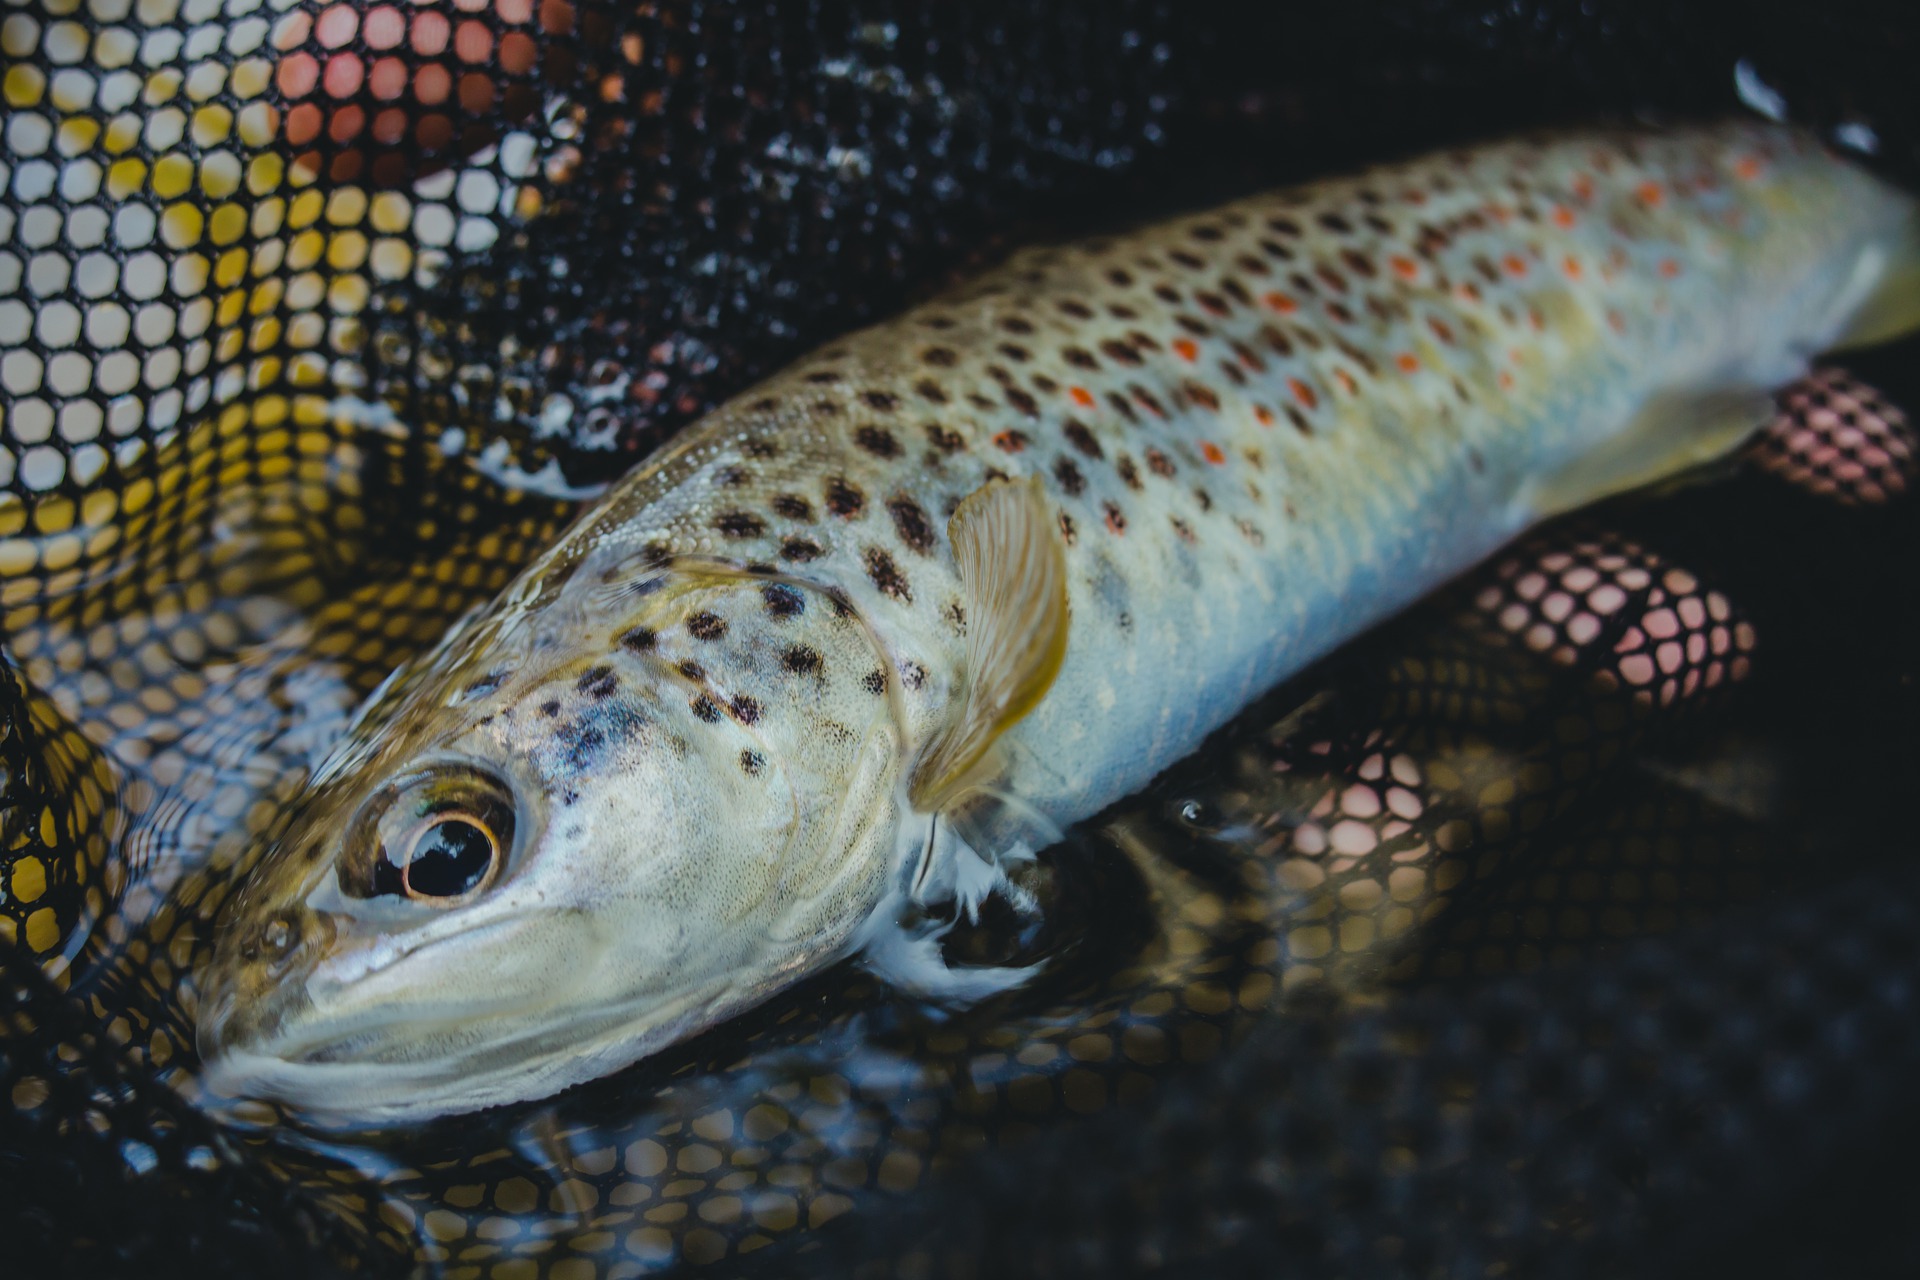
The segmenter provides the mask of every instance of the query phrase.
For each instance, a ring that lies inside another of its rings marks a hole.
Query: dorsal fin
[[[981,767],[997,739],[1039,702],[1062,666],[1069,635],[1065,551],[1037,476],[1023,481],[993,480],[966,497],[947,527],[968,608],[963,702],[920,759],[908,790],[914,806],[923,812],[938,811],[986,774]]]

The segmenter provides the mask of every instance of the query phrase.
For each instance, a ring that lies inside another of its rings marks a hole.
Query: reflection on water
[[[1804,821],[1788,813],[1804,753],[1769,719],[1780,693],[1745,688],[1768,635],[1706,576],[1652,547],[1679,544],[1712,563],[1715,539],[1687,529],[1705,513],[1749,519],[1783,504],[1804,516],[1803,552],[1841,555],[1859,527],[1832,523],[1777,481],[1753,476],[1552,529],[1253,708],[1197,757],[1082,829],[1025,873],[1041,917],[995,909],[948,940],[955,959],[970,963],[1047,962],[1030,988],[957,1014],[895,998],[849,963],[697,1041],[560,1099],[388,1133],[313,1132],[259,1104],[218,1108],[254,1171],[285,1181],[346,1226],[347,1252],[440,1265],[448,1276],[615,1276],[744,1256],[911,1194],[982,1149],[1032,1143],[1083,1116],[1151,1105],[1162,1080],[1213,1064],[1262,1019],[1284,1018],[1293,1002],[1391,1003],[1400,991],[1582,961],[1616,940],[1663,932],[1819,879]],[[489,591],[546,529],[544,512],[527,518],[519,540],[453,540],[434,560],[319,600],[207,599],[88,632],[83,618],[53,621],[19,648],[43,734],[69,716],[84,728],[69,754],[119,773],[118,804],[100,806],[123,850],[149,850],[71,981],[125,1052],[194,1097],[191,974],[236,874],[331,731],[388,664]],[[1784,572],[1745,581],[1738,603],[1790,616],[1807,584]],[[162,707],[151,674],[112,676],[155,646],[169,664]]]

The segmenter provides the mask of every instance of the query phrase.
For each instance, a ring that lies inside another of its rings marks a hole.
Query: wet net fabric
[[[751,379],[1024,235],[1091,224],[1457,131],[1515,127],[1586,106],[1775,104],[1909,179],[1916,167],[1910,19],[1870,6],[1573,6],[912,3],[610,4],[529,0],[403,5],[184,0],[44,0],[0,6],[0,668],[1,1268],[11,1274],[406,1273],[569,1279],[699,1264],[1074,1272],[1186,1269],[1279,1257],[1344,1275],[1544,1270],[1676,1239],[1675,1217],[1747,1184],[1779,1196],[1904,1106],[1914,884],[1845,843],[1878,841],[1911,707],[1887,673],[1910,624],[1906,579],[1854,563],[1864,543],[1908,561],[1913,442],[1893,402],[1837,374],[1798,390],[1760,463],[1815,495],[1774,541],[1728,550],[1675,516],[1634,534],[1590,526],[1491,569],[1480,590],[1366,650],[1304,724],[1268,707],[1208,770],[1173,778],[1037,872],[1076,958],[1024,1003],[957,1026],[923,1021],[843,972],[643,1073],[490,1124],[353,1147],[283,1133],[270,1115],[217,1124],[175,1093],[194,1073],[188,974],[246,863],[356,704],[546,544],[588,492]],[[1801,687],[1872,705],[1834,731],[1835,794],[1880,817],[1835,827],[1817,866],[1737,818],[1769,776],[1735,747],[1753,633],[1787,648],[1793,677],[1851,662],[1855,678]],[[1717,572],[1738,559],[1840,558],[1823,595]],[[1640,753],[1731,713],[1735,748],[1641,770]],[[956,942],[994,964],[1045,944],[1002,922]],[[1603,906],[1541,917],[1549,886],[1593,882]],[[1238,863],[1203,852],[1250,822],[1267,824]],[[1128,850],[1198,842],[1175,872]],[[1090,1177],[1110,1168],[1168,1169],[1158,1182]],[[1836,498],[1870,510],[1864,525],[1835,525]]]

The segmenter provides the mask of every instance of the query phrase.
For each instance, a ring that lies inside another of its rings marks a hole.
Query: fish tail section
[[[1848,320],[1834,345],[1836,349],[1858,348],[1886,342],[1920,329],[1920,204],[1907,203],[1906,215],[1885,237],[1870,243],[1862,250],[1863,298]]]

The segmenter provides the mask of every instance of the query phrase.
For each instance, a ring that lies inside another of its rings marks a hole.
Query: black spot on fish
[[[825,496],[827,507],[834,515],[846,519],[856,518],[864,508],[865,496],[856,486],[843,477],[832,477],[827,482]]]
[[[549,700],[540,705],[539,709],[542,715],[550,718],[556,716],[560,709],[560,703],[555,700]]]
[[[949,398],[944,389],[937,383],[929,379],[923,379],[915,383],[915,392],[930,403],[941,404],[947,403]]]
[[[609,666],[597,665],[583,674],[576,683],[577,691],[597,699],[604,698],[612,694],[618,686],[618,677]]]
[[[739,756],[742,770],[750,777],[758,776],[763,770],[766,762],[764,756],[759,752],[752,749],[743,749]]]
[[[1006,391],[1005,396],[1007,403],[1015,409],[1029,417],[1037,417],[1039,412],[1038,403],[1032,395],[1022,390],[1015,388]]]
[[[745,538],[758,536],[764,532],[765,524],[761,518],[749,512],[741,511],[722,513],[714,519],[712,527],[729,538]]]
[[[944,611],[944,615],[956,634],[964,635],[966,626],[966,615],[963,607],[958,600],[949,603]]]
[[[913,551],[924,554],[934,545],[934,531],[924,510],[908,496],[898,496],[887,501],[887,506],[901,540]]]
[[[782,656],[782,664],[785,670],[796,675],[817,673],[822,668],[822,659],[818,652],[806,646],[796,645],[788,648]]]
[[[651,652],[657,645],[657,636],[654,630],[643,626],[633,628],[620,636],[618,642],[623,647],[635,653]]]
[[[871,694],[878,695],[884,694],[887,684],[885,672],[877,669],[867,674],[862,680],[862,687]]]
[[[798,589],[783,583],[772,583],[762,588],[762,595],[768,613],[778,619],[786,619],[801,614],[805,607],[804,596]]]
[[[782,544],[781,555],[783,559],[793,563],[804,563],[814,560],[824,553],[822,549],[817,543],[807,539],[794,537],[786,539]]]
[[[704,694],[695,699],[689,706],[698,719],[707,723],[713,723],[717,722],[721,714],[716,704]]]
[[[752,438],[743,443],[742,450],[750,457],[763,460],[777,457],[779,452],[778,446],[774,442],[761,438]]]
[[[697,662],[689,660],[677,663],[677,670],[686,678],[693,681],[702,681],[705,677],[704,668]]]
[[[802,496],[790,494],[775,495],[771,502],[771,508],[775,514],[784,518],[799,521],[811,521],[814,517],[810,502]]]
[[[505,680],[505,672],[495,671],[477,679],[465,686],[462,692],[462,697],[471,697],[486,693],[500,686]]]
[[[1087,487],[1085,478],[1071,458],[1061,454],[1056,460],[1053,469],[1053,475],[1063,491],[1069,496],[1078,496]]]
[[[1098,460],[1104,457],[1104,450],[1089,428],[1077,420],[1069,419],[1063,427],[1063,431],[1070,443],[1085,456]]]
[[[927,348],[921,353],[921,358],[926,364],[943,368],[952,367],[958,363],[958,355],[950,348],[936,346]]]
[[[743,725],[751,725],[757,722],[762,710],[757,700],[742,693],[733,698],[730,705],[731,714]]]
[[[827,593],[829,603],[836,618],[845,619],[855,616],[856,610],[843,591],[837,588],[830,588]]]
[[[877,426],[868,425],[855,429],[854,438],[857,445],[874,456],[886,459],[898,458],[903,450],[894,435],[885,429]]]
[[[902,681],[907,689],[916,691],[921,688],[925,680],[926,674],[925,668],[915,662],[909,662],[902,665],[901,669]]]
[[[868,547],[863,555],[868,576],[877,588],[890,597],[903,602],[911,602],[912,597],[909,583],[888,553],[880,548]]]
[[[889,412],[895,409],[898,403],[897,397],[887,392],[871,389],[862,393],[862,399],[870,407],[881,412]]]
[[[965,448],[965,439],[959,432],[945,428],[936,423],[929,423],[924,429],[930,442],[943,453],[949,454],[957,452]]]
[[[687,630],[697,640],[708,641],[720,639],[726,634],[728,628],[725,620],[710,612],[705,611],[692,615],[687,622]]]
[[[738,466],[730,466],[721,470],[716,477],[717,482],[721,487],[732,488],[743,486],[752,480],[752,474],[748,469]]]

